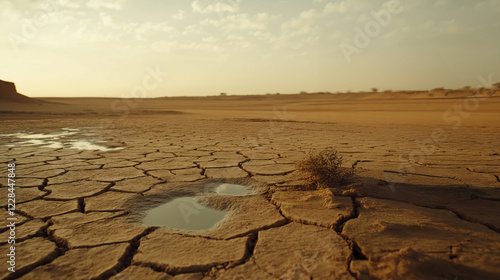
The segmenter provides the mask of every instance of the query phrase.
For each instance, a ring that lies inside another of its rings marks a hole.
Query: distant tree
[[[494,88],[488,88],[482,87],[477,90],[477,94],[487,95],[490,96],[495,93],[497,89],[500,89],[500,87],[497,86],[497,84],[500,84],[500,83],[499,83],[492,85],[496,87],[496,89]]]
[[[223,92],[222,93],[221,91],[220,96],[223,97],[227,96],[227,93]]]
[[[470,86],[469,86],[462,87],[464,88],[462,89],[467,91],[471,89],[471,87]]]
[[[276,92],[276,95],[280,95],[279,91],[277,94]]]
[[[500,82],[493,84],[494,87],[498,89],[500,89]]]
[[[378,89],[376,88],[372,88],[372,92],[377,93],[378,91]]]
[[[309,94],[305,91],[301,91],[300,94],[302,95],[304,95]]]
[[[437,88],[431,90],[433,91],[442,91],[446,90],[442,87]]]

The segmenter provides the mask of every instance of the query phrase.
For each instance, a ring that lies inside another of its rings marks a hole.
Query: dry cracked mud
[[[433,132],[428,126],[410,125],[379,126],[305,122],[284,122],[278,131],[267,122],[256,120],[218,120],[172,116],[171,117],[128,118],[126,122],[115,121],[113,127],[99,128],[99,120],[55,119],[48,122],[41,120],[12,120],[2,127],[3,135],[24,130],[36,133],[55,133],[66,127],[80,129],[80,134],[91,133],[104,145],[122,148],[108,151],[24,146],[16,146],[16,138],[0,136],[0,164],[16,163],[17,273],[7,273],[6,261],[2,261],[2,278],[7,279],[345,279],[500,279],[500,155],[493,147],[499,143],[499,129],[468,127],[463,131],[447,130],[447,142],[437,143],[432,152],[418,157],[408,156],[421,148],[413,141]],[[193,196],[200,204],[227,212],[227,216],[210,231],[182,231],[140,224],[147,210],[181,196]],[[351,185],[321,190],[306,190],[294,164],[309,152],[334,146],[345,157],[346,165],[356,167]],[[256,191],[247,196],[225,196],[215,194],[209,186],[215,182],[239,182],[250,186]],[[0,196],[7,197],[7,174],[3,172],[0,179]],[[8,231],[4,227],[0,231],[0,249],[7,250]],[[6,208],[7,200],[2,198],[2,208]],[[3,220],[7,219],[6,211],[2,211]]]

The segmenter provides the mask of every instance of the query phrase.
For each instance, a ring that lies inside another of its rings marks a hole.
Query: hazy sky
[[[19,92],[33,97],[46,96],[95,96],[110,97],[199,95],[236,94],[295,93],[301,91],[348,91],[369,90],[373,87],[384,89],[427,89],[441,86],[452,88],[479,85],[478,77],[492,75],[494,81],[500,81],[500,2],[496,0],[394,0],[384,1],[362,0],[194,0],[55,0],[51,1],[29,0],[0,0],[0,79],[16,82]]]

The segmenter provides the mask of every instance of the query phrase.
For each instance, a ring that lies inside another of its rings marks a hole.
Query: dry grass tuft
[[[301,161],[297,162],[297,168],[302,174],[304,179],[310,182],[314,186],[318,188],[325,188],[339,186],[347,184],[353,173],[352,169],[342,168],[343,159],[334,148],[329,148],[318,152],[309,154],[306,158]]]

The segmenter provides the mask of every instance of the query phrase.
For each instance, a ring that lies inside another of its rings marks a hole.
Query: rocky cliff
[[[17,92],[16,87],[14,83],[1,80],[0,81],[0,102],[6,102],[27,103],[31,103],[35,102],[35,100],[28,97]]]

